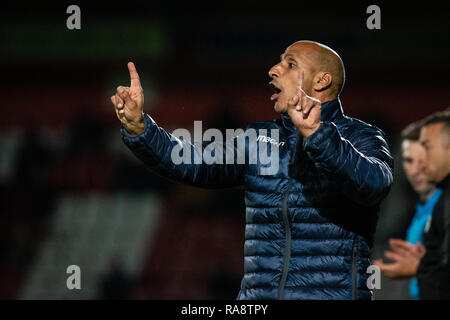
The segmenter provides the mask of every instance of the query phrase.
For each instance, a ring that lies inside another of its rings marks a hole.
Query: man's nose
[[[279,77],[280,75],[279,65],[278,64],[274,66],[270,69],[268,73],[271,78]]]

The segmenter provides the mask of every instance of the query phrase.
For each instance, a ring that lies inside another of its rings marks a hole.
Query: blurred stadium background
[[[450,43],[446,40],[450,31],[445,11],[436,5],[425,7],[381,5],[382,29],[371,31],[366,28],[368,2],[343,9],[337,5],[279,4],[274,8],[257,5],[236,6],[216,4],[218,8],[164,7],[147,4],[128,4],[125,9],[81,3],[81,30],[71,31],[66,28],[67,4],[14,7],[8,4],[0,14],[0,64],[2,72],[0,134],[0,299],[193,299],[236,298],[243,270],[244,202],[242,188],[214,191],[186,187],[166,180],[146,170],[121,142],[118,122],[109,99],[117,86],[129,84],[126,62],[135,61],[146,95],[145,109],[164,129],[193,128],[193,120],[203,120],[203,128],[245,128],[249,122],[279,117],[273,110],[267,72],[288,45],[299,39],[315,40],[331,46],[341,55],[346,66],[347,82],[341,98],[346,114],[376,125],[385,131],[396,161],[394,187],[382,207],[373,255],[381,258],[388,237],[403,237],[413,213],[416,199],[402,172],[399,150],[399,132],[409,123],[449,106]],[[408,299],[407,282],[382,278],[382,289],[375,291],[375,299]],[[82,290],[66,289],[66,267],[73,264],[80,266]]]

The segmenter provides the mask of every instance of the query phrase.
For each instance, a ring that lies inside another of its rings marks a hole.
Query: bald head
[[[338,97],[342,90],[345,80],[345,71],[343,61],[336,52],[327,46],[313,41],[301,40],[303,41],[298,41],[288,47],[288,51],[295,51],[297,55],[301,57],[310,67],[312,74],[325,73],[329,73],[331,76],[331,80],[328,86],[324,87],[323,90],[329,90],[329,95],[332,97]]]
[[[288,111],[289,101],[297,94],[300,75],[303,75],[302,85],[302,90],[309,96],[321,101],[322,103],[336,99],[341,92],[344,85],[345,74],[343,62],[336,52],[330,48],[317,42],[309,41],[298,41],[288,47],[280,57],[280,61],[269,69],[269,76],[273,79],[270,83],[273,87],[276,93],[270,99],[275,101],[274,110],[281,113]]]

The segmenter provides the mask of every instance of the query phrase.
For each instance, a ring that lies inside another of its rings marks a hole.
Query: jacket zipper
[[[292,179],[290,179],[289,182],[286,193],[284,195],[282,202],[282,208],[283,220],[285,227],[285,250],[284,265],[282,274],[278,290],[278,300],[281,300],[283,297],[283,293],[288,273],[290,257],[291,253],[291,233],[289,221],[288,216],[287,205],[287,201],[290,189],[292,185]]]
[[[356,238],[353,243],[352,252],[352,300],[356,300],[357,296],[356,297],[357,289],[357,267],[358,251],[356,243]]]

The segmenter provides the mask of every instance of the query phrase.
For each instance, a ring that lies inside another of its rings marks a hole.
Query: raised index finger
[[[130,62],[127,64],[128,68],[131,82],[130,87],[135,88],[137,88],[141,86],[140,81],[140,79],[133,62]]]
[[[302,69],[299,73],[298,82],[298,86],[297,86],[300,91],[302,90],[303,81],[304,77],[304,72]]]

